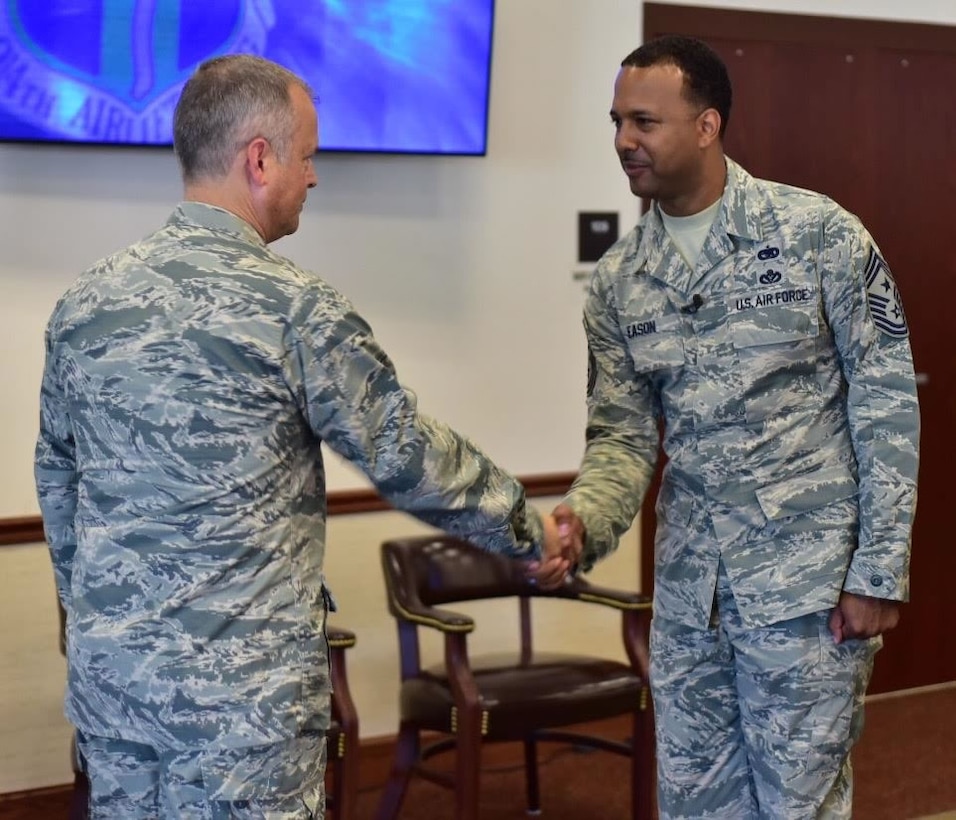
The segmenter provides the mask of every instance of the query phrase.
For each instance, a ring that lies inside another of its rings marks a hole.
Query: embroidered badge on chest
[[[898,338],[908,337],[908,330],[898,290],[886,264],[875,250],[871,249],[866,269],[867,300],[872,320],[879,330],[887,335]]]

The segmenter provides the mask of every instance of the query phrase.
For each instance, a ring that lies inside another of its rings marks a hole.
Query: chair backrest
[[[409,538],[388,540],[382,544],[383,568],[391,602],[412,602],[430,606],[451,602],[515,596],[534,595],[535,589],[526,577],[521,563],[509,557],[487,552],[465,541],[447,536],[437,536],[433,538]]]

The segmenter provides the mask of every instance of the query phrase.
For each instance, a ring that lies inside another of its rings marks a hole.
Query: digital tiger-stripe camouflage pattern
[[[891,329],[873,310],[871,257],[879,252],[859,220],[822,195],[754,178],[728,159],[728,178],[719,213],[692,271],[669,238],[655,207],[605,255],[597,267],[584,311],[591,360],[586,454],[578,477],[566,500],[587,526],[586,565],[613,550],[639,509],[657,459],[659,419],[664,423],[663,447],[668,457],[657,507],[655,612],[690,626],[706,627],[711,613],[719,558],[724,560],[744,624],[758,626],[833,607],[841,590],[900,601],[908,598],[910,536],[916,501],[919,413],[910,346],[900,317]],[[888,267],[881,263],[882,282],[895,293]]]
[[[182,203],[161,230],[83,273],[55,307],[47,331],[35,478],[60,595],[68,614],[68,717],[85,734],[177,750],[252,747],[323,730],[328,724],[330,686],[324,625],[331,600],[323,579],[326,510],[322,442],[361,468],[393,506],[496,552],[539,558],[542,527],[517,481],[497,468],[469,441],[417,411],[415,396],[400,385],[391,362],[347,300],[331,286],[271,251],[249,225],[226,211],[200,203]]]

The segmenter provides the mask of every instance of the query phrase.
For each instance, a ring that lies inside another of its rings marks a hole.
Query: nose
[[[307,187],[311,189],[312,188],[316,187],[318,179],[314,164],[314,161],[310,161],[308,170],[307,183]]]
[[[639,134],[637,128],[631,123],[625,121],[620,124],[615,133],[615,148],[619,154],[628,151],[636,151],[640,146]]]

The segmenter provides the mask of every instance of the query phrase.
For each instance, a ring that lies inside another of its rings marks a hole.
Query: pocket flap
[[[849,468],[843,464],[825,468],[761,488],[756,491],[757,498],[764,515],[771,520],[797,515],[857,495],[858,485]]]
[[[771,296],[766,297],[767,303],[752,307],[753,300],[765,298],[748,296],[736,299],[738,309],[732,323],[732,336],[735,347],[739,348],[793,342],[815,337],[819,334],[819,320],[815,288],[804,287],[796,289],[783,290],[776,294],[800,294],[800,300],[791,300],[780,303],[771,303]]]
[[[684,365],[684,347],[680,331],[681,327],[678,317],[674,315],[666,315],[658,317],[650,317],[631,321],[622,327],[636,372],[647,372],[663,368],[672,368]]]

